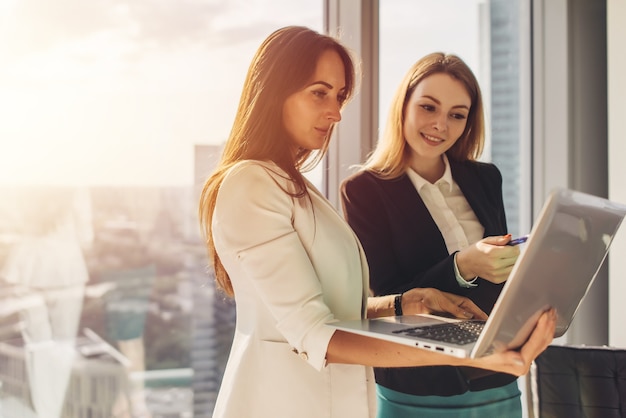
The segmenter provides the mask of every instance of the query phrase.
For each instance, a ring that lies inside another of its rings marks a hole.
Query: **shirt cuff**
[[[455,277],[459,286],[466,288],[478,287],[478,284],[474,282],[476,282],[478,278],[478,276],[477,276],[467,282],[461,275],[458,268],[456,260],[456,258],[458,252],[454,254],[454,260],[453,264],[454,266]]]

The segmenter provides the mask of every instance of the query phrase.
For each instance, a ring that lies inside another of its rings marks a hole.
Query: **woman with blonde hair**
[[[496,165],[477,161],[483,149],[485,132],[482,98],[478,83],[470,68],[456,55],[433,53],[420,59],[408,70],[393,98],[385,130],[374,151],[359,171],[344,181],[341,188],[345,218],[361,240],[370,268],[370,287],[375,296],[400,294],[416,287],[431,288],[469,298],[485,312],[490,312],[519,254],[519,247],[507,245],[511,238],[507,228],[502,191],[502,177]],[[380,417],[419,417],[521,416],[520,392],[514,376],[464,367],[441,366],[421,368],[375,368]]]

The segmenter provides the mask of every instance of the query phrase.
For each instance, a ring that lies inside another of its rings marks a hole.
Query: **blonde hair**
[[[445,73],[460,81],[465,87],[471,99],[471,106],[464,132],[454,145],[446,153],[448,158],[459,161],[479,159],[484,146],[485,129],[482,96],[479,85],[472,71],[459,56],[437,52],[425,56],[413,64],[402,80],[393,97],[386,124],[385,129],[374,150],[361,168],[369,170],[383,178],[396,178],[405,173],[410,163],[410,150],[404,137],[403,130],[406,106],[416,86],[423,80],[431,75],[439,73]]]
[[[328,148],[331,135],[330,131],[321,150],[316,151],[301,149],[295,157],[291,153],[291,140],[283,126],[282,108],[287,97],[303,88],[313,74],[320,56],[327,50],[337,51],[344,65],[345,73],[345,101],[352,96],[355,86],[355,67],[350,52],[334,38],[301,26],[290,26],[275,31],[260,45],[249,67],[234,122],[219,163],[205,183],[200,197],[199,214],[200,222],[218,287],[230,296],[234,296],[231,280],[216,252],[212,235],[212,220],[219,188],[228,170],[240,160],[254,160],[272,161],[286,173],[295,186],[295,192],[284,191],[295,197],[308,196],[304,177],[301,172],[312,168],[322,159]]]

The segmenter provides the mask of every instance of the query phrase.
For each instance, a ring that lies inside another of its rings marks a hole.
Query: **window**
[[[211,415],[233,332],[234,304],[214,289],[196,217],[198,188],[210,171],[229,132],[249,62],[262,39],[279,27],[297,23],[322,30],[322,4],[317,0],[269,0],[245,1],[193,0],[182,2],[135,1],[131,2],[86,2],[79,0],[45,3],[23,0],[0,4],[0,148],[0,415],[25,417],[36,408],[63,417],[108,417],[127,410],[138,414],[146,407],[155,414],[186,417]]]
[[[487,140],[482,159],[496,164],[502,173],[504,198],[508,224],[510,232],[515,235],[528,232],[530,227],[530,152],[531,148],[530,131],[530,34],[529,30],[530,14],[528,2],[524,0],[390,0],[380,2],[380,81],[379,124],[381,132],[384,127],[391,98],[404,74],[417,59],[431,52],[439,51],[458,55],[471,67],[480,83],[484,99],[487,127]]]

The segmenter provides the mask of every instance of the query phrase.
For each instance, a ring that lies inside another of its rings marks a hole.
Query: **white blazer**
[[[375,417],[374,377],[371,368],[357,365],[326,364],[325,357],[328,343],[335,330],[326,324],[337,319],[357,319],[364,315],[369,287],[369,274],[364,254],[356,236],[335,209],[312,185],[308,184],[310,198],[293,198],[283,190],[294,190],[284,172],[272,163],[245,160],[232,168],[224,180],[218,194],[212,225],[212,232],[217,252],[232,281],[235,293],[237,319],[234,340],[214,411],[213,418],[276,418]]]

